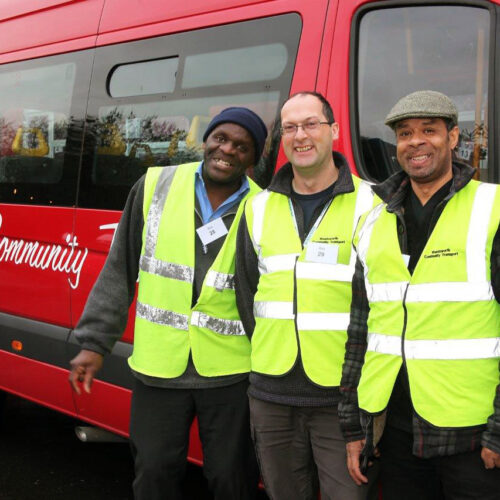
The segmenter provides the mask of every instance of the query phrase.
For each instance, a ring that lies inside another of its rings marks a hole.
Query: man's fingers
[[[500,454],[497,453],[487,448],[483,447],[481,453],[481,457],[482,459],[486,469],[492,469],[496,467],[500,467]]]
[[[70,371],[69,377],[69,381],[72,388],[79,396],[81,393],[78,383],[79,376],[76,371],[75,369],[74,369]]]
[[[91,386],[93,381],[94,375],[94,373],[92,373],[88,369],[83,378],[83,386],[86,393],[90,394],[91,392]]]
[[[364,446],[365,442],[363,439],[358,441],[348,442],[346,445],[347,459],[347,463],[348,471],[350,475],[353,480],[358,486],[364,483],[368,483],[368,479],[361,473],[360,466],[360,460],[361,452]]]
[[[359,457],[357,458],[353,457],[349,457],[348,462],[348,467],[349,473],[354,481],[358,486],[368,482],[368,480],[361,472],[359,466]]]

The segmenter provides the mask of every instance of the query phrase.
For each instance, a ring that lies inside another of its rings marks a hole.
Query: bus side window
[[[77,92],[76,88],[87,87],[88,81],[84,74],[91,56],[90,51],[77,54],[67,54],[2,65],[0,72],[0,200],[5,203],[68,206],[75,205],[77,172],[83,132],[81,125],[82,117],[75,108],[82,109],[85,93]]]
[[[357,72],[355,81],[357,100],[355,104],[358,142],[355,154],[360,173],[372,180],[380,182],[400,168],[395,157],[395,135],[384,123],[384,118],[395,103],[402,97],[414,91],[427,89],[439,91],[449,96],[455,103],[459,111],[460,142],[455,152],[457,159],[467,163],[477,169],[476,177],[486,181],[494,181],[497,174],[488,161],[488,89],[490,25],[490,13],[488,9],[469,6],[447,5],[423,5],[378,9],[372,6],[359,11],[352,26],[359,26],[357,34]]]
[[[88,109],[91,134],[87,135],[84,150],[92,153],[83,163],[78,205],[87,208],[122,209],[130,188],[151,165],[166,166],[198,161],[203,158],[203,135],[211,119],[224,108],[231,106],[245,106],[259,114],[270,129],[274,124],[280,104],[287,98],[290,88],[301,29],[301,19],[296,13],[277,16],[167,35],[97,48]],[[279,136],[265,153],[264,158],[254,169],[255,179],[267,181],[274,169],[275,150],[279,144]],[[113,127],[115,138],[120,136],[121,150],[103,149],[110,140],[106,127]]]

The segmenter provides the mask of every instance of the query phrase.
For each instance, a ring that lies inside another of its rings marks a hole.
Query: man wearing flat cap
[[[250,438],[247,391],[250,362],[250,343],[244,332],[236,306],[233,277],[236,234],[245,199],[260,189],[244,175],[246,170],[257,163],[263,151],[267,130],[261,119],[248,108],[232,107],[224,110],[211,121],[204,135],[204,157],[202,162],[169,167],[152,167],[132,188],[105,265],[91,293],[75,333],[83,348],[71,362],[70,384],[80,394],[80,384],[89,393],[93,378],[126,326],[129,307],[133,300],[137,278],[139,283],[136,311],[133,352],[128,361],[134,376],[130,426],[130,440],[135,463],[134,497],[139,500],[182,499],[181,484],[185,472],[190,428],[196,415],[204,456],[204,473],[216,500],[251,499],[257,492],[258,470]]]
[[[382,491],[384,500],[482,499],[500,499],[500,388],[499,383],[500,333],[500,186],[473,181],[474,169],[453,159],[452,153],[459,139],[458,112],[453,102],[445,95],[432,91],[418,91],[401,99],[388,114],[385,122],[396,133],[397,157],[402,170],[373,189],[384,202],[361,217],[354,238],[357,260],[353,283],[353,297],[341,386],[343,397],[339,409],[342,430],[347,441],[348,465],[351,476],[358,484],[365,481],[364,467],[368,466],[377,448],[380,452]]]

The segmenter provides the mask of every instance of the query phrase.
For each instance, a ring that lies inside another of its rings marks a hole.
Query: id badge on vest
[[[228,231],[221,217],[220,217],[200,227],[196,231],[204,247],[208,246],[212,242],[226,235]]]
[[[333,265],[337,264],[338,260],[339,244],[334,244],[319,242],[308,242],[306,249],[306,261],[310,262]]]

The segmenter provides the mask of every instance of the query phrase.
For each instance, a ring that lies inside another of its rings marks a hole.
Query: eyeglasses
[[[320,126],[324,124],[331,125],[333,122],[315,120],[311,120],[302,124],[286,124],[280,128],[280,132],[282,136],[289,135],[295,135],[300,127],[304,130],[305,133],[309,133],[318,130]]]

